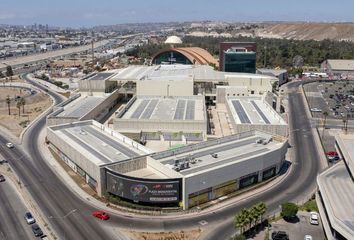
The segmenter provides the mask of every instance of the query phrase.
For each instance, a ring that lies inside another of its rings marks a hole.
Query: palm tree
[[[258,213],[254,206],[250,209],[249,210],[249,228],[252,228],[253,223],[256,223],[258,218]]]
[[[20,112],[21,114],[20,110],[22,105],[20,101],[17,101],[16,106],[18,108],[19,112],[19,118],[20,116]]]
[[[253,217],[254,225],[257,225],[258,223],[258,221],[260,217],[260,213],[257,207],[259,205],[257,204],[255,205],[253,205],[251,209],[251,213]]]
[[[256,205],[256,209],[258,213],[260,219],[260,223],[264,222],[263,221],[263,216],[266,212],[267,211],[267,207],[265,203],[263,202],[261,202]]]
[[[7,95],[6,102],[8,106],[8,114],[11,115],[10,108],[11,99],[10,99],[9,95]]]
[[[26,104],[26,102],[24,98],[22,98],[21,97],[20,102],[22,106],[22,112],[24,115],[24,107]]]
[[[236,215],[235,214],[234,220],[234,224],[236,229],[239,229],[241,234],[243,233],[244,220],[242,215],[240,213]]]

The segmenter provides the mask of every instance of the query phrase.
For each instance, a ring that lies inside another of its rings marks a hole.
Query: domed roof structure
[[[170,36],[170,38],[169,36],[165,42],[167,44],[182,44],[182,40],[178,37],[176,36]]]

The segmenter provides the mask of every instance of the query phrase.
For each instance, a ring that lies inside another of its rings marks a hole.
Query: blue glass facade
[[[254,52],[235,52],[231,51],[233,52],[224,52],[224,66],[223,68],[225,72],[237,72],[252,73],[256,73],[256,53]]]

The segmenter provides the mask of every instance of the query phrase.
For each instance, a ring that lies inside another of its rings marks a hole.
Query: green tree
[[[267,207],[265,203],[263,202],[258,203],[255,207],[257,212],[258,212],[258,216],[260,220],[261,224],[263,221],[263,217],[267,210]]]
[[[5,76],[1,70],[0,73],[0,78],[4,78]]]
[[[298,206],[295,204],[290,202],[286,202],[281,205],[282,208],[281,215],[284,219],[290,219],[296,216],[296,215],[298,211]]]
[[[10,106],[11,100],[9,96],[9,94],[6,99],[6,101],[8,108],[8,114],[11,115]]]
[[[234,218],[234,224],[236,229],[240,230],[240,233],[243,234],[245,230],[245,228],[250,222],[249,214],[249,210],[245,208],[244,207]]]
[[[236,235],[230,238],[230,240],[246,240],[246,237],[244,235],[240,234],[238,235]]]
[[[6,69],[6,76],[11,78],[9,79],[12,80],[12,78],[13,74],[14,76],[13,71],[11,66],[7,66]]]

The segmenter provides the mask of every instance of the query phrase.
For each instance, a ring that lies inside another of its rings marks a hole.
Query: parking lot
[[[274,231],[284,231],[289,235],[289,239],[292,240],[304,240],[305,235],[311,235],[313,239],[314,240],[324,240],[325,238],[322,228],[321,223],[321,221],[319,221],[319,225],[311,225],[309,221],[310,221],[310,213],[306,212],[298,212],[297,217],[298,215],[299,221],[295,223],[289,223],[283,220],[284,219],[277,221],[278,222],[272,224],[271,230]]]
[[[313,117],[318,118],[323,118],[323,112],[327,112],[328,114],[327,118],[340,119],[346,118],[350,119],[354,119],[354,95],[353,91],[354,87],[354,81],[338,81],[334,82],[326,82],[305,84],[304,89],[311,109]]]

